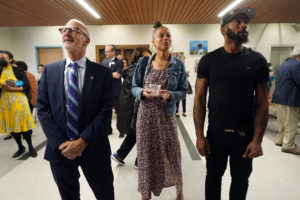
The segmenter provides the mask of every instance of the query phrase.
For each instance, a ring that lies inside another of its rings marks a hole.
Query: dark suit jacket
[[[111,72],[118,72],[121,76],[124,64],[123,62],[115,57],[113,61],[114,63],[109,67],[109,62],[112,60],[108,59],[104,60],[101,64],[109,68]],[[121,79],[122,78],[118,79],[113,78],[112,89],[112,94],[114,98],[118,97],[120,93],[121,88],[122,86]]]
[[[89,148],[92,148],[102,141],[108,140],[105,128],[104,128],[112,108],[112,97],[111,93],[112,77],[111,73],[107,68],[96,63],[92,62],[87,59],[86,69],[82,93],[79,102],[79,133],[81,138],[83,138],[88,145],[84,152]],[[66,104],[64,82],[64,71],[66,60],[56,62],[46,65],[42,75],[38,89],[37,106],[37,113],[44,132],[47,138],[47,143],[45,155],[45,159],[51,162],[59,162],[62,156],[58,149],[59,145],[68,139],[66,133],[66,119],[65,115],[66,111]],[[109,153],[110,149],[106,152]]]
[[[300,107],[300,61],[296,60],[296,58],[291,58],[280,66],[277,72],[277,74],[275,78],[275,88],[272,99],[272,102],[283,105]]]

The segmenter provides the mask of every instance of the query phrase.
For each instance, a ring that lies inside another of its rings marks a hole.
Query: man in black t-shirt
[[[241,200],[246,199],[249,178],[252,170],[252,159],[263,154],[261,144],[267,123],[268,119],[268,110],[269,72],[266,60],[261,54],[243,46],[242,44],[248,42],[247,24],[255,17],[255,10],[251,8],[243,8],[229,11],[222,17],[221,24],[221,32],[225,41],[224,46],[208,54],[201,59],[198,66],[198,71],[196,83],[196,89],[194,105],[194,119],[197,139],[196,146],[200,154],[206,157],[206,165],[207,171],[205,189],[206,200],[220,200],[221,186],[222,177],[226,169],[228,157],[230,157],[230,167],[232,180],[230,190],[230,200]],[[206,138],[204,135],[204,124],[206,112],[206,102],[207,90],[209,90],[208,107],[209,112],[208,116],[209,122]]]

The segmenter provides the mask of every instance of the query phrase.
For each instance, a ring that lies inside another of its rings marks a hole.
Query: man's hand
[[[121,75],[119,74],[121,73],[115,72],[112,73],[113,78],[118,79],[120,79]]]
[[[243,154],[243,158],[253,158],[258,157],[263,155],[263,152],[261,144],[262,143],[258,143],[254,141],[251,141],[247,147],[245,153]]]
[[[211,155],[210,146],[209,142],[208,141],[205,137],[200,137],[202,138],[197,138],[196,143],[196,147],[201,156],[209,157]]]
[[[63,143],[59,146],[59,149],[63,152],[61,152],[63,156],[67,158],[72,160],[79,156],[81,156],[83,151],[86,147],[87,145],[85,141],[81,138],[79,138],[79,139],[71,141],[67,141]]]

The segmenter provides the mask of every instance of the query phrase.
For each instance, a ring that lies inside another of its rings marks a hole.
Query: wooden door
[[[44,65],[61,60],[62,60],[63,57],[62,52],[62,48],[58,47],[52,48],[45,48],[41,47],[39,48],[38,49],[38,64],[42,64]]]

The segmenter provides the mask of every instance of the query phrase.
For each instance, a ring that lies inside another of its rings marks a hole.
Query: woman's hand
[[[153,91],[150,89],[145,88],[144,90],[143,88],[142,95],[143,96],[147,98],[153,98],[154,96],[153,95]]]
[[[3,85],[2,88],[7,91],[10,92],[13,90],[13,87],[12,87],[8,85]]]
[[[8,85],[3,85],[2,88],[7,91],[10,92],[22,92],[23,91],[23,87],[12,87]]]
[[[168,90],[162,89],[161,91],[160,89],[160,94],[159,95],[162,103],[166,101],[170,98],[170,92],[169,94]]]

